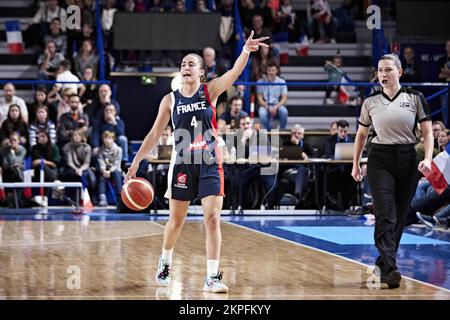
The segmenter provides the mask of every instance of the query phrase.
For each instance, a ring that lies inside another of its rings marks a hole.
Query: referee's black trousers
[[[372,144],[368,159],[368,181],[372,193],[375,215],[375,231],[374,238],[379,254],[376,264],[380,269],[382,276],[387,274],[391,271],[397,269],[396,260],[396,254],[405,225],[408,211],[417,186],[419,175],[417,168],[418,163],[417,159],[417,155],[413,144],[389,145]]]

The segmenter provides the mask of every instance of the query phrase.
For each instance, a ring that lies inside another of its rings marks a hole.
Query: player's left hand
[[[420,162],[418,166],[418,170],[425,176],[429,175],[431,172],[431,160],[424,160]]]
[[[254,31],[252,30],[247,40],[246,41],[244,46],[250,51],[253,52],[258,50],[260,46],[267,47],[269,47],[270,46],[262,41],[264,41],[270,38],[268,36],[259,38],[257,39],[253,39]]]

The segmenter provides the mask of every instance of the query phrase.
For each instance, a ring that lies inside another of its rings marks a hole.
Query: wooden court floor
[[[222,223],[223,242],[221,268],[224,272],[224,282],[231,288],[228,294],[208,294],[201,291],[206,270],[204,230],[202,222],[186,222],[175,249],[172,285],[168,288],[160,288],[155,285],[154,274],[161,248],[164,222],[140,221],[0,221],[0,299],[246,299],[320,299],[450,299],[449,291],[409,279],[403,279],[400,289],[368,289],[367,282],[370,272],[368,267],[324,252],[269,236],[226,222]]]

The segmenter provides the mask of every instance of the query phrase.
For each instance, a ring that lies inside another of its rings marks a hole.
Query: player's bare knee
[[[220,217],[219,213],[213,213],[215,214],[211,214],[205,215],[204,223],[206,228],[218,228],[220,225]]]

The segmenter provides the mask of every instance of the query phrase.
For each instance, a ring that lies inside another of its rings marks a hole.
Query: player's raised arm
[[[170,119],[171,99],[170,95],[168,94],[163,97],[160,104],[158,115],[152,128],[145,138],[134,159],[126,175],[125,182],[131,178],[135,177],[140,162],[152,149],[156,144],[163,131],[167,125]]]
[[[257,39],[253,39],[254,31],[250,31],[252,32],[246,41],[242,51],[240,55],[236,61],[231,69],[221,76],[212,80],[208,84],[208,91],[210,95],[211,101],[213,101],[221,94],[225,91],[229,89],[238,78],[243,71],[247,63],[249,58],[250,52],[257,51],[261,45],[262,46],[268,47],[268,45],[262,41],[269,39],[269,37],[262,37]]]

